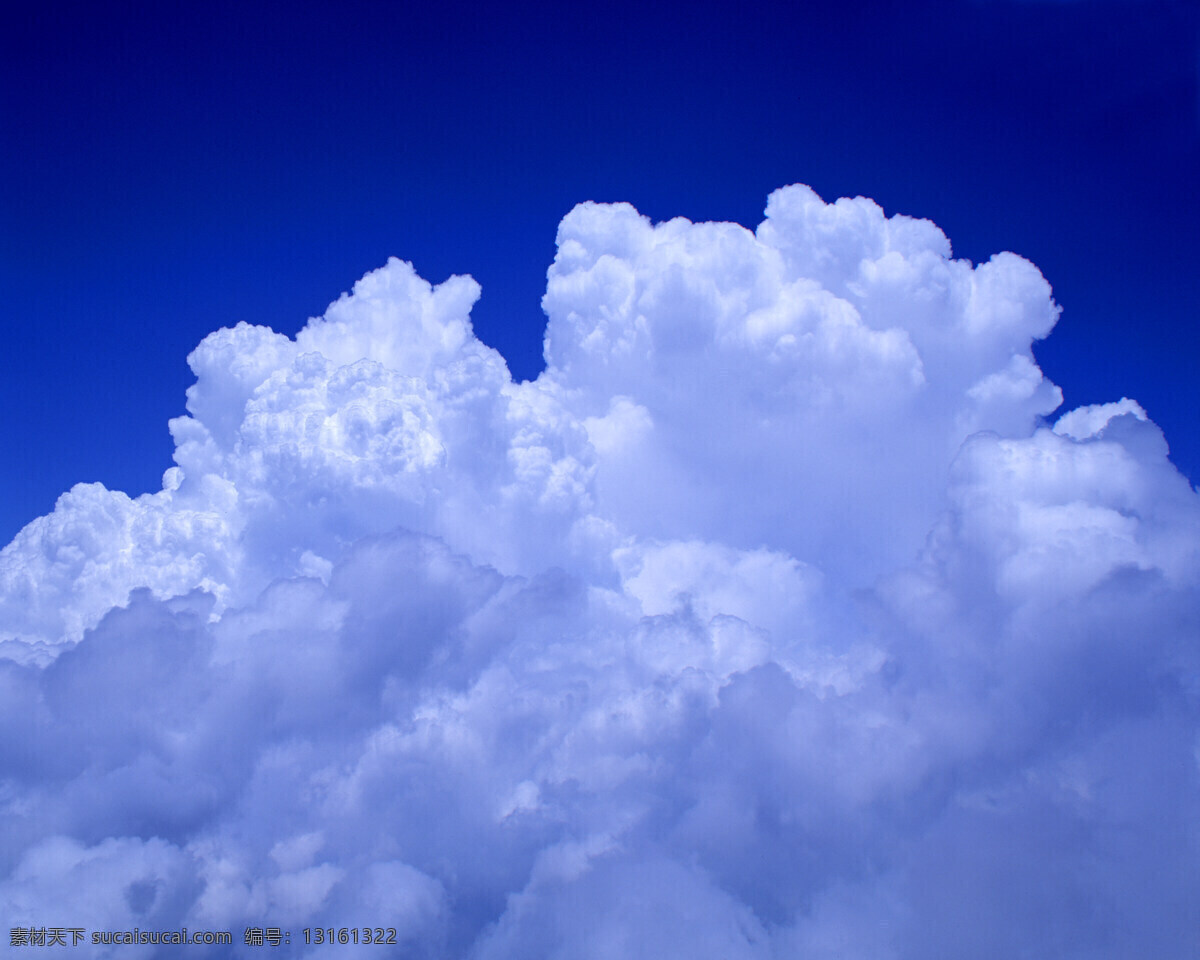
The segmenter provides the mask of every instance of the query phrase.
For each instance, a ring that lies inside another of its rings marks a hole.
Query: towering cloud
[[[473,337],[469,316],[479,286],[460,276],[433,287],[398,259],[366,276],[293,339],[245,323],[210,335],[193,353],[187,416],[170,423],[177,450],[160,492],[136,498],[79,484],[0,553],[1,905],[30,924],[125,928],[290,928],[290,956],[340,949],[303,946],[302,927],[394,926],[406,956],[1009,957],[1033,950],[1068,957],[1193,956],[1197,943],[1200,503],[1143,408],[1127,399],[1045,420],[1062,402],[1030,353],[1059,315],[1040,272],[1012,253],[977,266],[956,259],[936,226],[795,186],[775,192],[755,233],[735,224],[651,223],[628,205],[581,204],[562,221],[546,295],[546,370],[535,382],[513,383],[502,357]]]

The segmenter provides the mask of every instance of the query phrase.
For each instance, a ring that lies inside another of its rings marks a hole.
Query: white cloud
[[[77,486],[0,553],[0,901],[7,914],[47,926],[69,915],[95,927],[392,926],[413,956],[646,956],[1003,957],[1049,949],[1062,957],[1195,954],[1198,656],[1200,505],[1145,411],[1132,400],[1071,411],[1044,426],[1062,397],[1036,366],[1029,345],[1049,333],[1059,313],[1037,268],[1011,253],[977,266],[951,259],[948,239],[930,222],[886,216],[865,198],[828,204],[799,185],[775,192],[756,233],[733,224],[651,223],[627,205],[582,204],[563,220],[545,299],[547,371],[533,383],[513,384],[502,358],[473,337],[468,315],[479,288],[467,277],[432,286],[397,259],[369,275],[292,339],[246,324],[212,334],[188,358],[196,375],[161,492],[132,499],[94,484]]]
[[[1129,414],[1141,421],[1147,420],[1147,414],[1138,403],[1127,398],[1121,398],[1118,402],[1080,407],[1066,413],[1058,419],[1054,426],[1054,432],[1078,440],[1085,440],[1099,435],[1115,417]]]

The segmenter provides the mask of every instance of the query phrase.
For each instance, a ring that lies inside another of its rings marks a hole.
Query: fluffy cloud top
[[[479,286],[462,276],[432,287],[399,259],[366,276],[293,339],[247,323],[209,335],[192,354],[188,415],[170,422],[177,452],[160,492],[136,498],[81,483],[0,552],[0,902],[15,924],[131,928],[292,929],[291,955],[306,955],[300,927],[394,926],[406,957],[676,957],[1193,956],[1198,948],[1200,504],[1143,408],[1131,400],[1071,411],[1046,426],[1062,396],[1035,365],[1030,343],[1049,334],[1059,313],[1037,268],[1007,252],[977,266],[957,259],[934,224],[884,213],[866,198],[825,203],[805,186],[775,192],[760,227],[649,221],[628,205],[581,204],[562,221],[546,295],[546,371],[534,382],[514,383],[501,356],[474,338],[469,317]],[[238,944],[196,955],[249,956]]]

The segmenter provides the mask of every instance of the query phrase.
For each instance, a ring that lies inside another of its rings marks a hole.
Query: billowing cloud
[[[1059,315],[1038,269],[1011,253],[976,266],[956,259],[936,226],[793,185],[771,195],[763,225],[652,223],[628,205],[581,204],[563,220],[546,292],[546,371],[534,382],[514,383],[501,356],[475,339],[468,316],[480,289],[467,277],[432,286],[398,259],[366,276],[293,339],[246,323],[209,335],[192,354],[188,415],[170,423],[177,450],[160,492],[137,497],[79,484],[0,553],[1,904],[14,925],[233,930],[234,947],[188,947],[199,956],[248,956],[246,926],[291,930],[290,955],[334,955],[354,947],[304,945],[303,928],[392,927],[405,957],[683,957],[1192,956],[1198,948],[1200,504],[1145,410],[1128,398],[1046,419],[1062,401],[1030,353]],[[78,955],[133,949],[87,945]]]

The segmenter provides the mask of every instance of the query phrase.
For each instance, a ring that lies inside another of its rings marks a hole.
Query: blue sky
[[[243,930],[279,928],[278,957],[357,955],[303,941],[302,930],[391,928],[404,956],[466,960],[682,958],[689,960],[928,960],[932,957],[1193,960],[1200,952],[1200,438],[1195,421],[1198,13],[1191,3],[944,1],[756,6],[419,11],[385,3],[28,8],[0,39],[3,356],[0,588],[0,913],[26,929],[231,931],[229,945],[189,945],[197,960],[259,957]],[[105,960],[125,950],[90,938],[71,955]]]
[[[951,236],[956,255],[978,260],[1011,249],[1040,266],[1065,313],[1037,357],[1072,405],[1135,397],[1165,430],[1176,464],[1195,481],[1200,474],[1194,323],[1200,296],[1200,127],[1197,103],[1197,13],[1184,2],[943,0],[908,4],[691,5],[688,15],[638,6],[420,9],[393,4],[183,4],[37,5],[11,17],[4,44],[0,281],[7,337],[0,446],[10,453],[2,476],[0,534],[7,538],[81,478],[135,493],[156,489],[172,449],[163,422],[179,413],[191,375],[182,359],[209,330],[244,320],[293,333],[365,271],[399,255],[435,282],[454,272],[474,275],[485,291],[472,316],[481,339],[501,350],[518,378],[541,369],[542,296],[556,223],[576,202],[627,200],[652,218],[728,219],[754,226],[770,189],[805,182],[827,199],[863,194],[893,212],[930,218]]]

